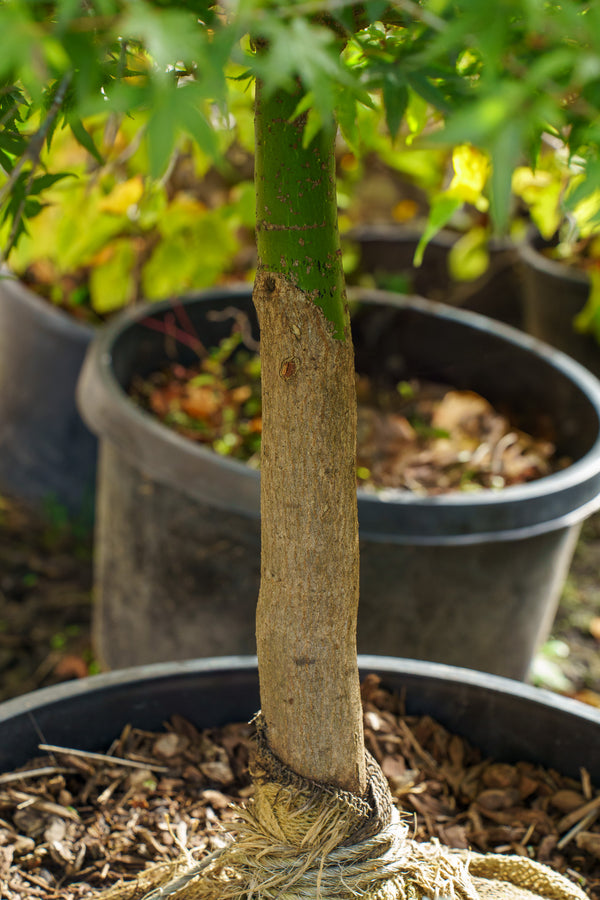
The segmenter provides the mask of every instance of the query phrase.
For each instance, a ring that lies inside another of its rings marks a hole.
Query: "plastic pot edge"
[[[260,475],[243,463],[218,456],[208,449],[185,440],[133,405],[118,383],[112,371],[112,348],[118,335],[131,324],[137,323],[147,316],[147,310],[130,309],[116,317],[92,343],[84,364],[78,386],[79,407],[89,427],[104,439],[108,439],[133,462],[144,461],[148,436],[161,451],[152,453],[152,464],[147,466],[149,476],[177,488],[184,483],[185,490],[218,507],[226,507],[254,519],[259,518]],[[506,540],[551,531],[578,522],[600,505],[600,426],[595,443],[585,455],[566,469],[525,485],[509,487],[497,493],[459,494],[431,497],[374,495],[358,490],[358,503],[367,524],[361,525],[361,536],[371,539],[403,542],[438,543],[438,536],[422,535],[403,536],[374,528],[371,523],[388,504],[428,508],[442,507],[459,510],[491,504],[495,510],[510,504],[530,501],[552,493],[555,497],[575,491],[578,495],[568,499],[563,508],[546,519],[477,535],[458,533],[439,536],[453,543],[472,543],[489,540]],[[600,381],[577,362],[546,344],[509,326],[473,312],[454,308],[419,297],[408,297],[378,290],[362,290],[349,295],[368,303],[381,303],[399,307],[409,306],[425,313],[449,319],[481,332],[493,334],[543,358],[548,364],[558,368],[588,398],[600,422]],[[189,300],[219,300],[230,295],[250,300],[251,287],[242,285],[190,294]],[[220,489],[214,489],[224,471],[237,480],[238,489],[224,503]],[[176,475],[172,461],[175,452],[182,462],[183,477]],[[171,306],[170,300],[152,305],[158,315]]]

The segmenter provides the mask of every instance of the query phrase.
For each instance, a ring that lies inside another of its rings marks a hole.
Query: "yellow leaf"
[[[100,200],[99,207],[101,211],[110,213],[116,215],[123,215],[127,213],[130,208],[137,205],[144,193],[144,183],[141,175],[137,175],[127,181],[118,183],[109,194]]]
[[[590,282],[590,290],[586,303],[579,313],[575,316],[573,323],[576,331],[583,333],[589,333],[594,334],[598,339],[600,336],[600,270],[595,266],[588,270]]]
[[[573,213],[582,237],[588,237],[598,230],[598,212],[600,208],[600,190],[596,190],[578,204],[573,211]]]
[[[515,195],[523,200],[528,207],[532,219],[542,236],[547,240],[552,237],[558,228],[562,217],[560,202],[562,190],[562,181],[560,175],[555,172],[538,168],[534,171],[528,167],[519,167],[513,172],[512,183],[512,190]]]
[[[490,172],[489,160],[486,154],[469,144],[464,144],[454,148],[452,157],[453,167],[455,173],[447,193],[473,205],[480,207],[483,203],[487,206],[487,202],[482,195]]]
[[[473,227],[456,241],[449,252],[448,265],[452,278],[459,281],[471,281],[477,279],[486,271],[489,264],[488,234],[485,228],[479,227]]]

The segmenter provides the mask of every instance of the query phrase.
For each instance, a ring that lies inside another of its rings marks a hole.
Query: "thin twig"
[[[200,341],[192,335],[188,335],[185,331],[174,326],[171,328],[159,320],[151,317],[148,317],[140,321],[142,325],[155,330],[163,334],[167,337],[171,337],[180,343],[189,347],[200,357],[205,353],[205,349]]]
[[[173,308],[175,315],[183,329],[201,343],[196,330],[183,304],[179,301],[173,300]]]
[[[250,320],[247,314],[237,307],[226,307],[223,311],[213,310],[207,311],[207,319],[211,321],[225,321],[230,318],[234,320],[242,336],[243,343],[250,349],[256,351],[260,350],[260,342],[253,338]]]
[[[80,815],[72,808],[47,800],[42,797],[36,795],[32,795],[12,788],[7,795],[13,799],[19,801],[18,808],[26,808],[30,806],[34,807],[41,811],[52,815],[56,815],[74,822],[80,822]]]
[[[27,779],[35,778],[48,775],[57,774],[71,774],[78,771],[70,767],[52,766],[43,766],[37,768],[25,770],[19,772],[7,773],[0,776],[0,785]]]
[[[34,170],[37,166],[46,136],[65,98],[68,87],[73,76],[73,72],[67,72],[63,78],[57,90],[51,105],[45,118],[37,131],[33,134],[23,155],[16,164],[5,183],[0,190],[0,206],[2,205],[18,179],[25,164],[30,160]]]
[[[558,823],[557,827],[559,832],[565,831],[585,816],[586,816],[593,811],[600,810],[600,794],[589,802],[577,808],[562,818]]]
[[[161,766],[150,763],[144,763],[98,753],[73,749],[47,744],[40,744],[38,749],[50,752],[65,754],[79,758],[106,762],[127,767],[165,773],[169,771],[168,767]]]
[[[557,849],[562,849],[580,832],[587,829],[588,826],[595,821],[600,813],[600,810],[597,809],[590,812],[567,832],[557,843]]]

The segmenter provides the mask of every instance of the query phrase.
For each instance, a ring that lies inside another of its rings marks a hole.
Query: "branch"
[[[46,115],[38,130],[33,134],[24,153],[10,173],[7,180],[0,190],[0,206],[2,206],[16,183],[25,165],[29,161],[32,165],[30,180],[38,165],[43,145],[50,128],[64,101],[73,73],[70,71],[64,75]],[[16,222],[21,218],[25,202],[25,196],[15,218]]]

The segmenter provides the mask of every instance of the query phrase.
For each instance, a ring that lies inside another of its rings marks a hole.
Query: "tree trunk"
[[[257,612],[257,640],[262,708],[271,749],[291,768],[309,778],[359,793],[365,790],[364,750],[356,652],[356,627],[358,600],[358,536],[355,471],[356,418],[353,358],[337,228],[333,132],[320,132],[307,148],[302,147],[303,118],[290,121],[299,98],[281,91],[266,98],[258,85],[256,107],[256,157],[258,270],[254,298],[261,326],[263,425],[261,476],[262,540],[261,589]]]

